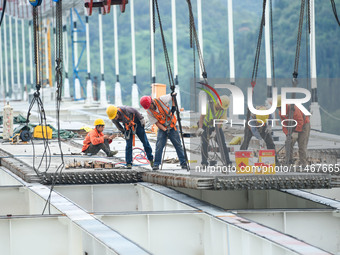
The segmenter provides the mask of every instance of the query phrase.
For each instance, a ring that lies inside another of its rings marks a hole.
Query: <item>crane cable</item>
[[[2,24],[2,22],[6,8],[6,0],[4,0],[2,10],[0,21],[0,27]]]
[[[172,72],[170,61],[168,53],[163,29],[157,0],[153,0],[153,13],[154,12],[156,8],[158,19],[159,25],[162,41],[164,54],[167,70],[169,81],[170,88],[173,94],[174,91],[175,93],[175,85],[174,78]],[[180,114],[178,106],[178,104],[176,96],[173,96],[173,98],[175,105],[177,117],[178,124],[180,132],[183,148],[187,169],[189,172],[189,163],[185,145],[184,140]],[[154,21],[153,26],[154,31],[152,32],[155,32],[155,17],[154,17]],[[152,15],[155,16],[154,13]]]
[[[56,38],[55,43],[56,51],[55,49],[56,54],[55,59],[56,63],[55,72],[55,77],[57,86],[56,91],[56,108],[57,128],[57,132],[58,146],[60,151],[61,163],[57,168],[52,176],[52,183],[49,195],[42,213],[43,215],[48,204],[49,213],[50,215],[50,204],[52,192],[56,183],[58,180],[65,166],[64,155],[62,149],[60,133],[60,111],[62,91],[63,79],[63,35],[62,12],[62,0],[59,0],[56,4],[56,19],[55,24],[56,22],[55,30]]]
[[[204,80],[205,83],[209,83],[207,81],[207,74],[204,62],[203,56],[200,45],[198,37],[193,14],[191,2],[192,1],[188,0],[187,1],[189,12],[189,21],[190,47],[193,48],[194,53],[195,51],[195,46],[196,44],[196,49],[200,66],[202,71],[202,76]]]
[[[265,25],[265,14],[266,4],[266,0],[263,0],[262,11],[262,15],[260,23],[259,34],[258,34],[256,50],[255,55],[253,68],[251,80],[252,91],[252,95],[253,97],[254,90],[256,83],[258,70],[259,60],[261,48],[262,39],[263,35],[263,29]],[[247,137],[249,132],[251,132],[248,124],[250,117],[250,111],[248,106],[247,112],[246,123],[244,131],[244,137]]]
[[[301,0],[300,16],[299,19],[298,31],[296,47],[296,51],[294,65],[293,77],[292,81],[293,87],[297,87],[298,83],[297,76],[298,78],[298,72],[300,53],[302,30],[304,20],[305,0]],[[290,123],[288,125],[288,131],[286,137],[285,149],[286,153],[286,164],[290,164],[291,162],[291,149],[293,128],[294,124]],[[307,16],[308,31],[310,34],[310,0],[307,0],[307,9],[308,7]],[[290,106],[289,108],[288,119],[290,120],[293,118],[294,114],[295,106]],[[293,100],[295,97],[295,93],[293,93],[292,96]]]
[[[339,18],[337,14],[336,5],[334,1],[335,0],[331,0],[332,9],[336,20],[339,26],[340,26],[340,22]]]

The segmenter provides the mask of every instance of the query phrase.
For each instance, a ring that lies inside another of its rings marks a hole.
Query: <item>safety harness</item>
[[[126,114],[124,113],[122,109],[118,108],[118,110],[121,114],[122,118],[122,122],[123,122],[125,128],[124,137],[127,140],[129,140],[132,133],[133,145],[134,147],[135,145],[135,140],[136,128],[137,124],[134,122],[135,118],[135,114],[132,114],[132,118],[131,118]]]
[[[155,103],[157,107],[159,112],[155,111],[150,109],[151,112],[156,119],[163,125],[168,129],[174,128],[176,131],[176,124],[177,120],[175,115],[171,113],[170,109],[162,100],[158,99],[154,99],[154,103]]]

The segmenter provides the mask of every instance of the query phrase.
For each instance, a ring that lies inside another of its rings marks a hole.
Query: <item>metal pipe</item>
[[[86,20],[86,44],[87,62],[87,97],[86,102],[87,104],[91,104],[93,101],[93,96],[92,85],[91,74],[90,55],[90,48],[89,29],[89,17],[87,14],[85,18]]]
[[[312,128],[321,131],[322,129],[322,125],[320,111],[320,107],[318,103],[317,90],[317,80],[316,61],[316,57],[315,34],[315,0],[311,0],[310,3],[310,24],[311,28],[310,35],[310,58],[311,92],[312,96],[311,100],[311,104],[310,109],[312,114],[310,119]]]
[[[23,78],[24,94],[24,101],[27,101],[28,99],[27,82],[26,64],[26,56],[25,33],[25,23],[24,19],[21,20],[22,36],[22,46],[23,64]]]
[[[33,53],[32,38],[32,30],[33,22],[31,21],[29,21],[29,50],[30,66],[30,82],[32,87],[34,82],[33,75],[33,56],[32,51]]]
[[[172,6],[171,4],[172,10],[172,31],[173,49],[174,69],[175,89],[175,90],[177,94],[177,100],[178,108],[181,109],[181,100],[179,83],[178,78],[178,68],[177,49],[177,34],[176,15],[176,0],[172,0]]]
[[[16,46],[16,58],[17,76],[17,88],[18,90],[16,96],[17,99],[21,100],[21,86],[20,73],[19,56],[19,47],[18,30],[18,19],[16,16],[15,21],[15,28]]]
[[[202,9],[201,0],[197,0],[197,9],[198,17],[197,15],[198,25],[198,38],[200,46],[202,57],[203,59],[203,47],[203,40],[202,17]],[[202,74],[202,70],[200,64],[199,66],[199,70],[200,78],[203,78]]]
[[[63,39],[63,51],[64,69],[65,73],[64,88],[64,98],[70,98],[69,77],[68,79],[69,62],[69,58],[68,41],[67,27],[65,24],[63,27],[63,34],[64,32]]]
[[[266,63],[267,91],[267,99],[269,99],[273,96],[271,94],[272,86],[272,77],[271,58],[271,53],[270,34],[270,4],[268,3],[266,4],[265,17],[265,47]]]
[[[14,76],[13,57],[13,46],[12,41],[13,43],[12,36],[12,18],[13,17],[9,16],[9,24],[10,40],[10,58],[11,74],[11,79],[12,95],[13,93]]]
[[[139,108],[138,88],[137,84],[136,75],[136,62],[135,43],[135,34],[134,15],[134,0],[131,0],[130,3],[130,8],[131,26],[131,30],[132,58],[133,77],[132,96],[132,107]]]
[[[45,49],[45,61],[46,79],[46,87],[50,86],[49,82],[48,84],[49,78],[49,67],[48,50],[48,38],[47,40],[48,34],[48,29],[49,23],[45,18],[44,20],[44,31],[45,37],[44,41]],[[44,84],[44,80],[42,80],[42,84]]]
[[[235,83],[235,69],[234,50],[234,41],[233,22],[233,13],[232,0],[228,0],[228,28],[229,46],[229,59],[230,77],[230,83],[233,84]]]
[[[118,105],[122,105],[121,88],[120,82],[119,79],[119,52],[118,35],[117,16],[117,8],[115,5],[113,8],[113,12],[114,30],[114,36],[115,54],[115,68],[116,74],[115,93],[115,104]]]
[[[154,40],[153,22],[154,18],[153,7],[153,0],[149,0],[150,11],[150,40],[151,62],[151,68],[152,84],[156,83],[156,74],[155,61],[155,57]]]
[[[78,68],[78,41],[77,43],[78,38],[77,33],[78,33],[77,28],[77,24],[76,20],[73,21],[73,16],[72,9],[70,13],[71,15],[71,24],[73,22],[73,29],[72,34],[73,38],[72,42],[73,48],[74,46],[73,55],[74,70],[77,74]],[[74,76],[74,99],[77,100],[81,99],[81,93],[80,82],[78,78],[79,77]]]
[[[107,104],[106,90],[106,86],[104,78],[104,65],[103,46],[103,40],[102,21],[102,16],[101,9],[99,9],[99,16],[98,14],[99,22],[99,39],[100,57],[100,65],[101,73],[100,92],[100,102],[102,106],[106,106]]]
[[[0,94],[3,93],[4,103],[5,101],[6,93],[4,81],[3,76],[4,76],[3,69],[3,60],[2,51],[3,53],[2,46],[2,26],[0,26],[0,78],[1,76],[0,81],[0,86],[1,92]]]
[[[9,94],[9,87],[8,70],[8,64],[7,47],[7,28],[6,15],[4,15],[3,23],[4,25],[4,43],[5,61],[5,75],[6,87],[6,91],[5,89],[6,95],[5,93],[6,100],[8,100]]]

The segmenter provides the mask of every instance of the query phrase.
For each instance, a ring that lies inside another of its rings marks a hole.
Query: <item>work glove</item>
[[[259,142],[260,142],[260,148],[265,148],[266,143],[265,142],[262,138]]]
[[[144,128],[146,123],[144,118],[140,119],[141,126]]]
[[[197,131],[196,132],[197,137],[198,136],[202,135],[202,134],[204,131],[204,129],[200,128],[199,127]]]
[[[176,111],[176,106],[172,106],[171,111],[171,112],[173,115]]]
[[[211,139],[214,139],[216,137],[216,133],[217,132],[213,131],[210,136]]]
[[[298,140],[298,137],[299,133],[297,132],[293,132],[291,135],[292,141],[294,142]]]
[[[174,97],[178,94],[176,92],[172,92],[171,95],[173,97]]]

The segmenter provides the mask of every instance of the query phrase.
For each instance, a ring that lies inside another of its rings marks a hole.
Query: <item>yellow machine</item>
[[[34,130],[33,136],[34,138],[38,138],[43,139],[43,138],[48,139],[52,139],[52,129],[48,126],[43,126],[39,125],[35,127]]]

